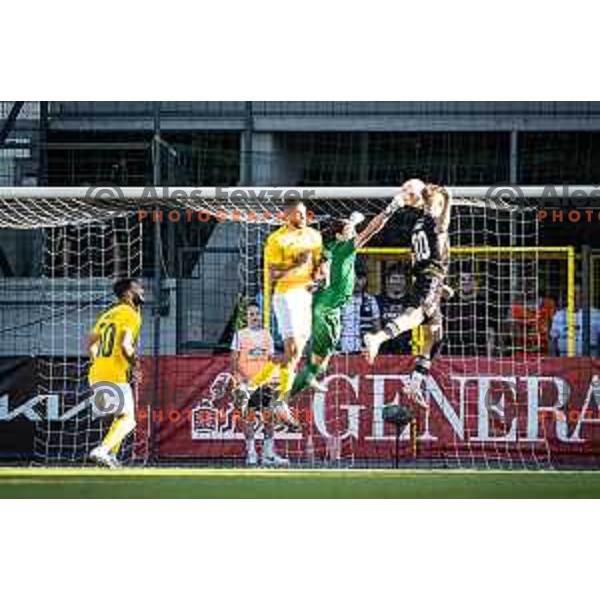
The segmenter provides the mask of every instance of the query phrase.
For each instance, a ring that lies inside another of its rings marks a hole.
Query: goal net
[[[382,210],[394,195],[395,188],[350,188],[205,190],[92,190],[80,188],[0,188],[0,239],[35,255],[36,270],[22,277],[5,274],[0,285],[3,308],[0,326],[2,355],[35,358],[35,402],[29,402],[26,417],[34,423],[34,452],[37,462],[85,462],[89,451],[100,441],[107,424],[90,411],[85,337],[98,315],[114,301],[110,287],[118,277],[141,277],[149,290],[140,343],[144,361],[144,379],[138,392],[137,429],[121,452],[128,461],[187,460],[224,464],[244,464],[243,429],[231,397],[230,343],[236,330],[244,326],[246,305],[257,302],[280,353],[281,340],[270,306],[270,290],[265,289],[264,242],[280,224],[282,199],[296,193],[304,197],[318,229],[334,217],[347,217],[356,209],[370,218]],[[367,366],[360,353],[362,335],[402,309],[402,296],[412,281],[402,210],[357,259],[358,285],[354,296],[343,312],[342,340],[324,380],[327,393],[304,392],[293,404],[303,425],[300,433],[277,426],[276,450],[299,466],[388,466],[399,458],[404,464],[493,465],[547,464],[552,457],[549,433],[530,410],[532,392],[539,406],[554,406],[558,401],[535,379],[546,351],[551,305],[548,299],[547,312],[538,310],[551,295],[565,297],[572,282],[569,249],[540,248],[536,205],[527,194],[516,203],[503,197],[487,198],[485,188],[455,189],[450,232],[452,248],[449,282],[456,294],[443,308],[447,340],[427,382],[428,411],[412,406],[413,424],[399,433],[381,417],[384,405],[405,402],[402,390],[419,350],[420,332],[414,331],[387,345],[373,367]],[[256,419],[256,437],[260,445],[262,422]]]

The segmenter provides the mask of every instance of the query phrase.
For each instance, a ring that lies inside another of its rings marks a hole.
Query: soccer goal
[[[138,426],[122,453],[126,459],[143,463],[149,460],[195,460],[237,465],[243,457],[243,438],[230,393],[229,334],[245,320],[238,308],[257,301],[278,348],[278,336],[270,305],[270,284],[262,255],[265,239],[280,223],[282,199],[294,195],[304,198],[318,229],[333,217],[347,216],[356,209],[369,217],[381,211],[398,190],[394,188],[271,188],[151,190],[136,188],[0,188],[0,243],[32,257],[30,270],[16,274],[6,271],[0,281],[2,357],[27,358],[35,362],[34,396],[10,399],[4,414],[20,414],[34,425],[34,455],[36,462],[85,463],[90,449],[97,444],[107,425],[90,411],[85,336],[98,314],[112,303],[111,284],[118,277],[141,277],[149,290],[140,343],[144,359],[144,380],[138,392]],[[389,466],[399,455],[404,464],[484,466],[546,464],[552,461],[554,424],[538,420],[540,410],[553,410],[561,401],[543,380],[550,314],[538,311],[540,299],[553,296],[567,305],[570,353],[574,348],[574,299],[575,257],[573,249],[540,247],[536,201],[542,188],[525,188],[518,201],[490,195],[482,188],[453,188],[450,282],[456,294],[444,304],[446,343],[427,383],[429,410],[412,407],[413,425],[399,432],[382,418],[383,406],[403,402],[402,387],[410,371],[421,339],[418,331],[410,336],[408,351],[391,345],[371,368],[357,349],[337,353],[324,380],[328,393],[303,393],[296,405],[302,419],[302,432],[291,432],[282,426],[275,439],[279,450],[299,466]],[[390,272],[401,273],[410,286],[410,264],[401,211],[358,260],[369,285],[362,293],[375,297],[379,307],[402,302],[386,289]],[[192,249],[184,234],[186,227],[203,228]],[[169,271],[165,266],[171,253],[178,257],[182,270]],[[360,335],[348,314],[348,335]],[[180,237],[168,234],[171,223],[178,223]]]

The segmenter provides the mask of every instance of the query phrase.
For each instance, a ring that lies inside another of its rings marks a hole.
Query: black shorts
[[[409,293],[404,297],[404,306],[412,308],[422,308],[424,315],[424,323],[426,324],[432,319],[441,313],[441,298],[444,281],[444,276],[434,272],[426,271],[416,275],[413,285]]]
[[[254,391],[250,397],[248,404],[249,409],[256,411],[266,408],[272,408],[277,397],[277,391],[272,386],[263,386]]]

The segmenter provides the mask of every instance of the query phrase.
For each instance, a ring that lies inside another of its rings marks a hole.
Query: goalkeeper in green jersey
[[[312,327],[310,345],[311,356],[300,373],[295,377],[290,394],[291,398],[309,386],[318,391],[325,391],[316,379],[325,372],[329,361],[339,342],[341,334],[341,309],[351,299],[354,287],[356,250],[362,247],[385,226],[391,216],[401,205],[400,200],[393,200],[383,212],[373,218],[360,233],[356,233],[356,226],[364,220],[364,215],[356,212],[346,219],[332,219],[323,235],[324,247],[320,278],[325,281],[324,287],[315,293],[313,298],[312,317]]]

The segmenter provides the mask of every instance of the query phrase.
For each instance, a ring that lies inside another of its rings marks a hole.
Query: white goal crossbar
[[[189,198],[193,194],[198,200],[225,199],[234,200],[236,193],[245,199],[282,198],[286,195],[297,194],[302,197],[329,200],[354,198],[375,199],[390,199],[401,190],[397,187],[238,187],[180,187],[176,186],[118,187],[104,184],[85,187],[0,187],[0,199],[23,198],[39,199],[48,198],[86,198],[90,199],[99,198],[116,199],[120,197],[132,200],[152,201],[173,199],[176,191]],[[517,186],[509,183],[486,186],[462,187],[449,187],[455,198],[494,198],[504,196],[508,199],[553,197],[562,198],[585,194],[591,197],[598,197],[600,207],[600,186],[582,186],[554,184],[543,186]]]

